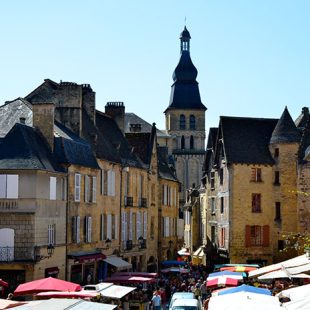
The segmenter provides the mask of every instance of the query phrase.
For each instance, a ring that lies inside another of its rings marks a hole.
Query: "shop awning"
[[[70,253],[69,252],[68,257],[73,259],[79,262],[80,263],[89,263],[102,260],[106,258],[107,257],[103,254],[102,254],[100,250],[92,250],[90,251],[83,251]]]
[[[136,287],[123,286],[117,285],[113,285],[101,291],[100,292],[101,295],[105,297],[114,298],[119,299],[123,297],[132,291],[136,289]]]
[[[193,257],[197,257],[202,258],[204,255],[205,257],[204,248],[202,246],[200,247],[193,253]]]
[[[112,265],[118,268],[119,269],[127,269],[132,268],[132,264],[128,263],[127,261],[123,260],[120,258],[116,256],[110,256],[106,258],[105,257],[104,261],[111,265]]]

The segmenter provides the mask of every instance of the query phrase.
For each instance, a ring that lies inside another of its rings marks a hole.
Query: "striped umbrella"
[[[238,279],[227,277],[229,276],[218,276],[220,277],[215,277],[208,280],[207,281],[207,287],[212,288],[216,287],[237,286],[238,284]]]

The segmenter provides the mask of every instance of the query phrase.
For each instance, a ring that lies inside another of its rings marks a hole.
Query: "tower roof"
[[[190,54],[189,42],[191,38],[189,32],[185,26],[180,36],[181,44],[181,53],[179,61],[173,73],[173,79],[174,83],[171,87],[171,93],[169,105],[166,111],[169,109],[197,109],[206,110],[206,108],[201,101],[198,83],[196,80],[198,72],[191,59]]]
[[[285,107],[284,111],[279,119],[275,128],[273,131],[270,141],[271,144],[276,143],[284,143],[299,142],[301,137],[299,132],[288,111],[287,107]]]

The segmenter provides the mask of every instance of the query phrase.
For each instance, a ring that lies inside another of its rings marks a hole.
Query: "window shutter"
[[[113,215],[109,214],[107,216],[107,238],[111,240],[112,240],[112,216]]]
[[[90,217],[88,217],[88,242],[92,242],[92,218]]]
[[[96,193],[97,183],[97,179],[94,175],[92,178],[92,202],[96,203],[94,202],[96,202]]]
[[[18,186],[19,176],[17,175],[7,175],[7,198],[10,199],[17,199],[18,197]]]
[[[77,216],[76,219],[76,243],[80,243],[80,216]]]
[[[250,225],[246,225],[245,230],[245,247],[250,247],[251,245],[251,227]]]
[[[56,177],[50,177],[50,200],[56,200]]]
[[[100,240],[104,240],[104,214],[101,214],[100,217]]]
[[[141,235],[141,215],[140,211],[137,211],[136,216],[136,239],[138,240]]]
[[[115,171],[112,171],[112,175],[111,173],[112,179],[112,196],[115,196]]]
[[[133,228],[132,223],[133,225],[132,220],[132,212],[130,209],[129,218],[129,240],[132,240],[132,232]]]
[[[89,176],[87,175],[85,175],[84,193],[84,200],[85,202],[89,202],[90,201],[89,198]]]
[[[115,214],[114,219],[115,223],[114,221],[115,229],[115,239],[117,240],[119,238],[118,233],[119,232],[118,227],[118,216],[116,215]]]
[[[0,198],[6,198],[6,194],[7,182],[7,176],[5,175],[0,175]]]
[[[144,227],[143,235],[144,239],[147,239],[147,214],[148,216],[147,212],[144,212],[143,217],[144,215],[144,222],[143,229]]]
[[[263,241],[262,245],[265,247],[268,247],[269,245],[269,227],[270,226],[266,225],[262,227],[263,229]]]
[[[108,170],[107,173],[107,195],[110,196],[111,196],[111,170]]]
[[[125,223],[126,225],[125,218],[125,212],[123,211],[122,210],[121,226],[121,239],[124,243],[126,240],[126,227]]]
[[[166,218],[167,224],[166,223],[167,227],[167,235],[165,236],[170,237],[170,218],[168,217]]]
[[[80,183],[81,175],[79,174],[75,174],[75,201],[78,202],[80,201]]]
[[[72,242],[76,242],[76,218],[74,215],[72,218],[72,225],[71,236]]]

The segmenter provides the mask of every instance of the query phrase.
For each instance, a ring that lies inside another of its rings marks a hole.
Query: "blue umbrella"
[[[186,262],[182,261],[166,260],[168,261],[163,261],[161,264],[165,266],[185,266],[186,264]]]
[[[243,284],[243,285],[238,286],[233,288],[226,289],[218,292],[218,295],[222,295],[234,293],[241,292],[247,292],[259,294],[271,295],[271,294],[270,290],[264,288],[260,288],[253,286]]]
[[[208,278],[214,277],[225,276],[235,276],[239,275],[239,276],[243,277],[243,273],[241,272],[235,272],[224,270],[226,271],[223,271],[212,273],[209,274]]]

